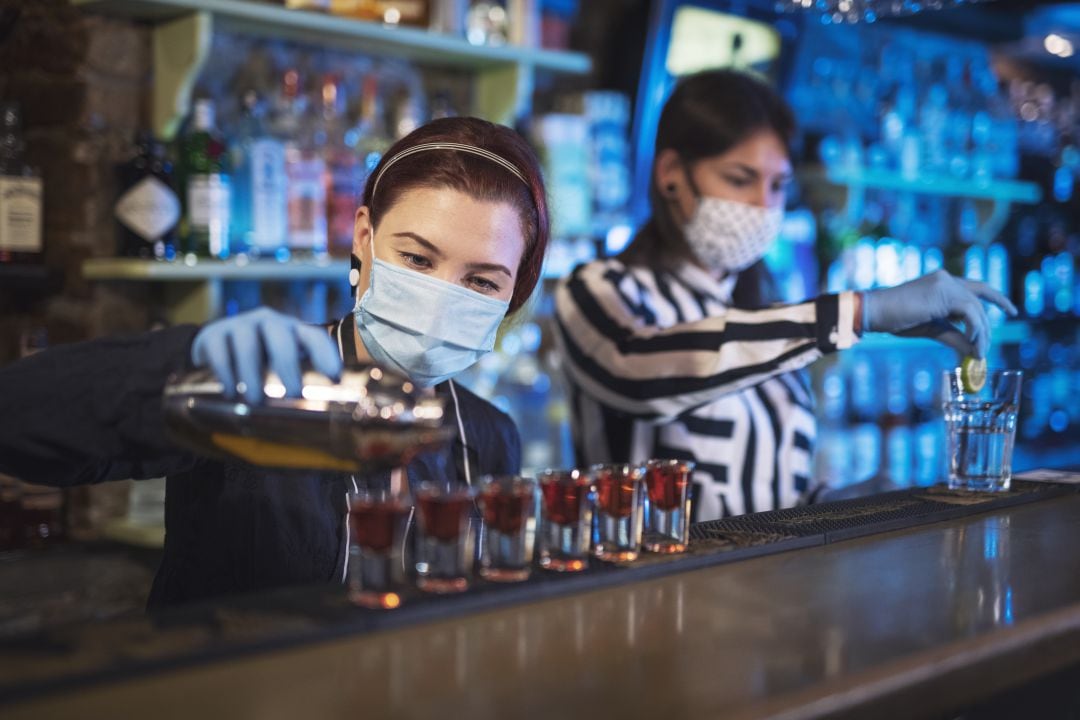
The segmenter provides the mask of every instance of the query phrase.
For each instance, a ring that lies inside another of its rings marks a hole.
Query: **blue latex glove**
[[[258,309],[209,323],[196,334],[191,351],[192,362],[198,367],[209,366],[224,386],[226,396],[233,399],[238,391],[248,403],[259,403],[263,397],[263,375],[264,363],[279,376],[289,397],[299,397],[302,387],[301,362],[306,358],[314,370],[335,380],[340,377],[342,363],[337,346],[324,328],[310,325],[267,308]]]
[[[1011,316],[1017,315],[1017,309],[1004,295],[983,283],[954,277],[942,270],[932,273],[895,287],[866,292],[863,297],[863,330],[885,332],[904,336],[932,338],[952,347],[963,355],[984,358],[989,347],[991,336],[989,320],[981,300],[987,301],[999,306]],[[963,332],[956,326],[954,322],[963,322]]]

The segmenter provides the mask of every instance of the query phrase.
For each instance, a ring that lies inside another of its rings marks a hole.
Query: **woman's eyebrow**
[[[410,239],[422,246],[435,255],[441,258],[445,257],[441,250],[435,244],[416,233],[408,231],[398,232],[393,234],[394,237],[398,237]]]
[[[733,161],[727,164],[727,169],[733,169],[749,175],[751,179],[756,179],[760,177],[761,173],[754,167],[735,161]],[[792,171],[784,171],[776,175],[776,178],[783,182],[787,182],[793,179],[794,176]]]
[[[760,173],[753,167],[740,162],[732,161],[725,164],[724,168],[728,170],[736,170],[747,174],[752,178],[757,178]]]
[[[511,272],[506,266],[495,263],[470,263],[466,266],[471,270],[480,270],[500,272],[506,275],[508,278],[513,279],[513,276]]]

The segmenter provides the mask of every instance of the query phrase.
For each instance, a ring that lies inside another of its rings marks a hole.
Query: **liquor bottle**
[[[63,519],[64,501],[63,492],[58,488],[26,482],[22,484],[20,499],[20,518],[22,525],[22,536],[20,540],[22,546],[34,548],[52,544],[62,539],[64,535]]]
[[[0,474],[0,552],[16,549],[21,546],[21,505],[22,483],[17,479],[8,475]]]
[[[284,142],[268,131],[265,121],[265,107],[254,90],[249,90],[243,97],[244,112],[231,147],[234,181],[232,228],[232,252],[284,259],[288,258],[287,239],[287,185]]]
[[[307,10],[323,12],[329,10],[329,0],[284,0],[285,8],[297,10]]]
[[[849,428],[845,427],[849,409],[846,370],[841,362],[833,361],[826,365],[821,375],[820,407],[821,421],[818,428],[817,449],[814,457],[815,475],[824,479],[832,486],[843,487],[851,484],[852,450],[852,440]]]
[[[850,398],[850,413],[849,422],[852,444],[852,482],[860,482],[876,476],[880,468],[882,453],[882,430],[879,424],[881,409],[880,383],[877,378],[871,353],[857,349],[852,352]]]
[[[377,0],[329,0],[329,10],[331,14],[363,20],[372,21],[379,19],[379,9]]]
[[[996,290],[1007,296],[1010,294],[1011,285],[1009,253],[1001,243],[993,243],[988,247],[986,257],[986,269],[987,283]],[[992,325],[1001,325],[1005,320],[1005,312],[995,305],[990,305],[987,310]]]
[[[944,428],[940,408],[940,384],[937,380],[941,372],[940,367],[935,361],[934,354],[913,353],[911,371],[912,439],[914,466],[913,485],[928,486],[940,481],[943,473]]]
[[[366,183],[367,177],[375,168],[383,155],[392,144],[379,94],[378,79],[372,72],[365,76],[362,84],[361,107],[361,118],[355,130],[356,143],[355,150],[360,159],[364,177],[362,181]]]
[[[430,22],[430,0],[330,0],[329,7],[331,14],[365,20],[382,22],[388,25],[408,25],[426,28]]]
[[[59,488],[39,485],[24,481],[19,488],[19,506],[18,519],[20,527],[19,536],[16,541],[22,547],[36,548],[53,544],[64,537],[64,492]],[[26,358],[47,348],[48,338],[45,329],[40,327],[33,327],[25,330],[20,337],[20,356]]]
[[[480,45],[499,46],[507,44],[510,34],[509,18],[505,2],[498,0],[471,0],[466,16],[466,38],[472,45]]]
[[[381,12],[380,19],[385,23],[391,25],[405,25],[417,27],[428,27],[431,20],[431,0],[380,0],[379,4]]]
[[[22,119],[19,107],[15,103],[0,104],[0,264],[37,264],[43,262],[42,223],[42,205],[43,185],[41,176],[27,164],[24,154],[25,146],[22,135]]]
[[[202,99],[195,102],[191,131],[181,139],[180,161],[183,175],[186,233],[185,252],[203,257],[227,258],[229,254],[231,195],[232,190],[227,146],[215,128],[215,110],[212,100]]]
[[[339,82],[335,77],[329,75],[324,77],[322,89],[322,130],[325,134],[323,154],[327,172],[327,218],[329,253],[334,256],[348,258],[352,251],[355,212],[363,189],[364,172],[357,154],[347,143],[347,134],[341,110],[343,99]]]
[[[297,255],[325,255],[327,247],[326,169],[317,131],[317,121],[308,111],[306,99],[301,93],[299,73],[293,68],[285,72],[278,103],[276,122],[276,133],[285,139],[285,167],[287,182],[287,240],[290,253]]]
[[[126,162],[117,166],[116,175],[119,193],[114,209],[117,232],[118,252],[120,256],[152,259],[173,259],[176,249],[176,232],[181,216],[181,205],[175,189],[172,164],[166,157],[165,146],[145,131],[137,135],[134,155]]]

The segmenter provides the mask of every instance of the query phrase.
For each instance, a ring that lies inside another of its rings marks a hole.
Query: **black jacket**
[[[169,374],[185,368],[197,327],[181,326],[126,338],[108,338],[53,348],[0,369],[0,471],[36,483],[66,486],[130,478],[167,477],[165,548],[149,601],[153,607],[296,584],[342,582],[347,549],[346,494],[355,487],[348,473],[280,474],[245,464],[201,459],[174,445],[166,434],[161,408],[162,389]],[[520,440],[512,419],[464,388],[445,383],[435,388],[461,420],[465,443],[459,433],[446,449],[418,457],[406,468],[410,485],[430,480],[465,482],[465,456],[472,476],[520,472]],[[345,320],[348,346],[342,349],[347,358],[352,338],[350,318]]]

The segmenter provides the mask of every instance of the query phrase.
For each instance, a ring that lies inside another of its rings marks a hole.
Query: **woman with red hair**
[[[265,367],[279,375],[289,396],[299,396],[303,360],[328,377],[338,377],[343,365],[369,360],[406,374],[417,384],[445,397],[458,435],[451,441],[451,464],[441,455],[420,455],[405,468],[409,484],[432,480],[466,483],[483,474],[517,473],[520,469],[520,440],[511,419],[451,380],[492,348],[499,323],[523,306],[537,284],[548,239],[548,216],[540,168],[528,145],[513,130],[473,118],[449,118],[419,128],[390,149],[371,175],[355,220],[352,283],[356,290],[355,311],[326,327],[309,326],[265,308],[198,326],[182,326],[125,339],[109,338],[54,348],[0,370],[0,396],[7,401],[0,417],[0,472],[60,486],[167,475],[165,554],[150,596],[151,607],[294,584],[343,581],[347,550],[347,494],[358,488],[349,474],[319,473],[285,479],[250,465],[196,458],[169,442],[160,408],[163,387],[169,374],[193,366],[209,366],[228,389],[259,403]]]

